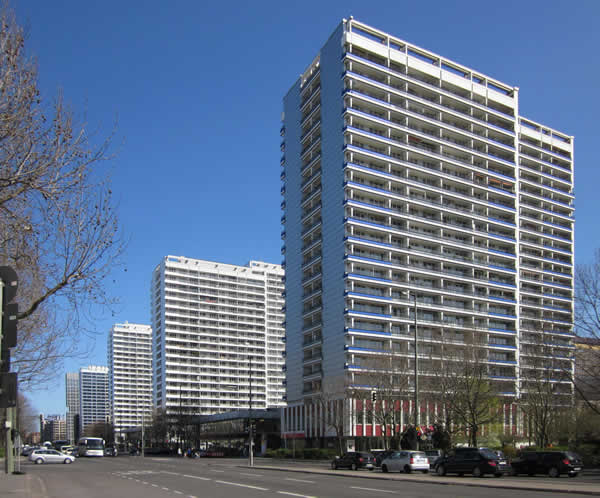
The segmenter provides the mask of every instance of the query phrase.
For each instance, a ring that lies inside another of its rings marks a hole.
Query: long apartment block
[[[176,256],[166,256],[154,270],[151,288],[152,324],[153,328],[154,388],[155,405],[171,414],[206,415],[241,409],[264,409],[284,406],[285,386],[284,359],[283,270],[281,265],[252,261],[246,266],[240,266]]]
[[[114,324],[108,335],[108,359],[110,395],[112,422],[118,437],[122,439],[124,430],[142,426],[149,423],[152,418],[152,403],[153,399],[152,376],[152,330],[149,325],[129,323]]]
[[[573,137],[519,115],[519,89],[350,18],[342,22],[285,97],[281,140],[283,249],[286,272],[287,395],[289,409],[284,415],[284,434],[309,434],[301,412],[306,399],[319,393],[326,379],[345,379],[346,385],[369,387],[364,368],[390,352],[409,376],[414,368],[414,294],[417,301],[417,319],[420,348],[419,375],[427,379],[444,360],[445,344],[483,347],[490,381],[507,401],[527,391],[527,378],[541,365],[556,371],[555,393],[570,395],[573,387],[559,372],[573,369],[573,244],[574,238]]]

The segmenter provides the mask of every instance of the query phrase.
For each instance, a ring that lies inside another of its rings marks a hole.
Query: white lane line
[[[176,494],[182,495],[183,493],[179,491],[175,490],[172,491]]]
[[[285,480],[290,481],[298,482],[309,483],[315,483],[315,481],[306,480],[300,479],[289,478],[285,478]]]
[[[240,471],[239,475],[242,475],[256,477],[263,477],[263,475],[261,474],[245,473],[241,473]]]
[[[158,485],[156,484],[151,484],[152,487],[158,487]]]
[[[223,473],[226,471],[222,470],[208,469],[212,472],[216,472]]]
[[[217,480],[216,483],[218,483],[230,485],[252,489],[264,491],[268,491],[270,489],[254,486],[248,485],[240,483],[236,483],[224,481]]]
[[[169,488],[165,487],[161,487],[162,491],[163,490],[169,491]]]
[[[167,471],[161,471],[161,473],[173,475],[179,475],[179,473]]]
[[[142,481],[143,484],[148,484],[148,482],[146,481]]]
[[[198,498],[196,496],[192,495],[188,495],[188,497],[186,498]]]
[[[135,479],[136,482],[140,482],[140,480],[139,479]]]
[[[354,489],[370,491],[385,493],[396,493],[395,491],[389,490],[385,490],[372,488],[358,487],[352,486],[349,488]]]
[[[313,496],[303,495],[295,493],[282,491],[277,491],[278,494],[280,494],[298,497],[305,498],[317,498]]]
[[[202,477],[198,476],[188,475],[184,474],[183,477],[197,479],[202,480],[209,481],[212,479],[210,478]]]

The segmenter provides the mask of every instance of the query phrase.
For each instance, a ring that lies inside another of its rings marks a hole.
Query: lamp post
[[[253,467],[254,463],[253,454],[253,430],[252,407],[252,358],[250,350],[249,353],[249,466]]]
[[[417,318],[417,296],[415,291],[405,291],[405,295],[409,296],[412,294],[414,305],[414,419],[415,431],[419,424],[419,388],[418,365],[418,341]],[[417,438],[417,445],[416,449],[419,450],[419,442]]]

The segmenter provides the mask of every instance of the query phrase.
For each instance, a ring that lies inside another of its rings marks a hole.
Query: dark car
[[[583,463],[579,455],[572,452],[564,451],[523,451],[519,457],[512,462],[512,475],[526,474],[531,476],[535,474],[546,474],[552,477],[558,477],[562,474],[566,474],[570,477],[575,477],[582,469]]]
[[[332,469],[336,470],[339,468],[348,468],[354,470],[361,468],[366,468],[370,470],[373,470],[375,466],[375,458],[373,454],[366,452],[347,452],[341,457],[337,457],[331,462]]]
[[[109,446],[105,448],[105,453],[104,451],[105,456],[110,456],[115,457],[118,455],[118,451],[116,447],[113,446]]]
[[[510,472],[510,467],[505,460],[500,458],[493,452],[487,449],[469,448],[457,448],[448,455],[438,459],[435,468],[437,474],[443,476],[449,473],[455,473],[461,476],[465,474],[471,474],[475,477],[482,477],[486,474],[491,474],[496,477],[500,477],[505,473]]]
[[[394,453],[394,450],[377,450],[372,452],[375,458],[375,467],[381,467],[382,461],[386,459],[389,456]]]

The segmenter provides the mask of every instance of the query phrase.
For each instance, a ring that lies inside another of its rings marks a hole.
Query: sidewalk
[[[268,465],[260,462],[253,467],[257,469],[281,471],[350,477],[377,480],[386,480],[416,482],[431,484],[499,488],[504,489],[545,492],[550,493],[575,493],[600,496],[600,485],[593,483],[577,482],[577,478],[571,479],[536,479],[530,482],[521,479],[517,480],[507,476],[500,478],[443,477],[431,475],[421,475],[372,472],[366,471],[351,471],[335,470],[306,466],[298,466],[290,467],[274,465]]]
[[[12,474],[5,474],[2,468],[2,474],[0,474],[0,495],[4,498],[45,498],[47,495],[43,482],[38,478],[31,474],[14,475]]]

